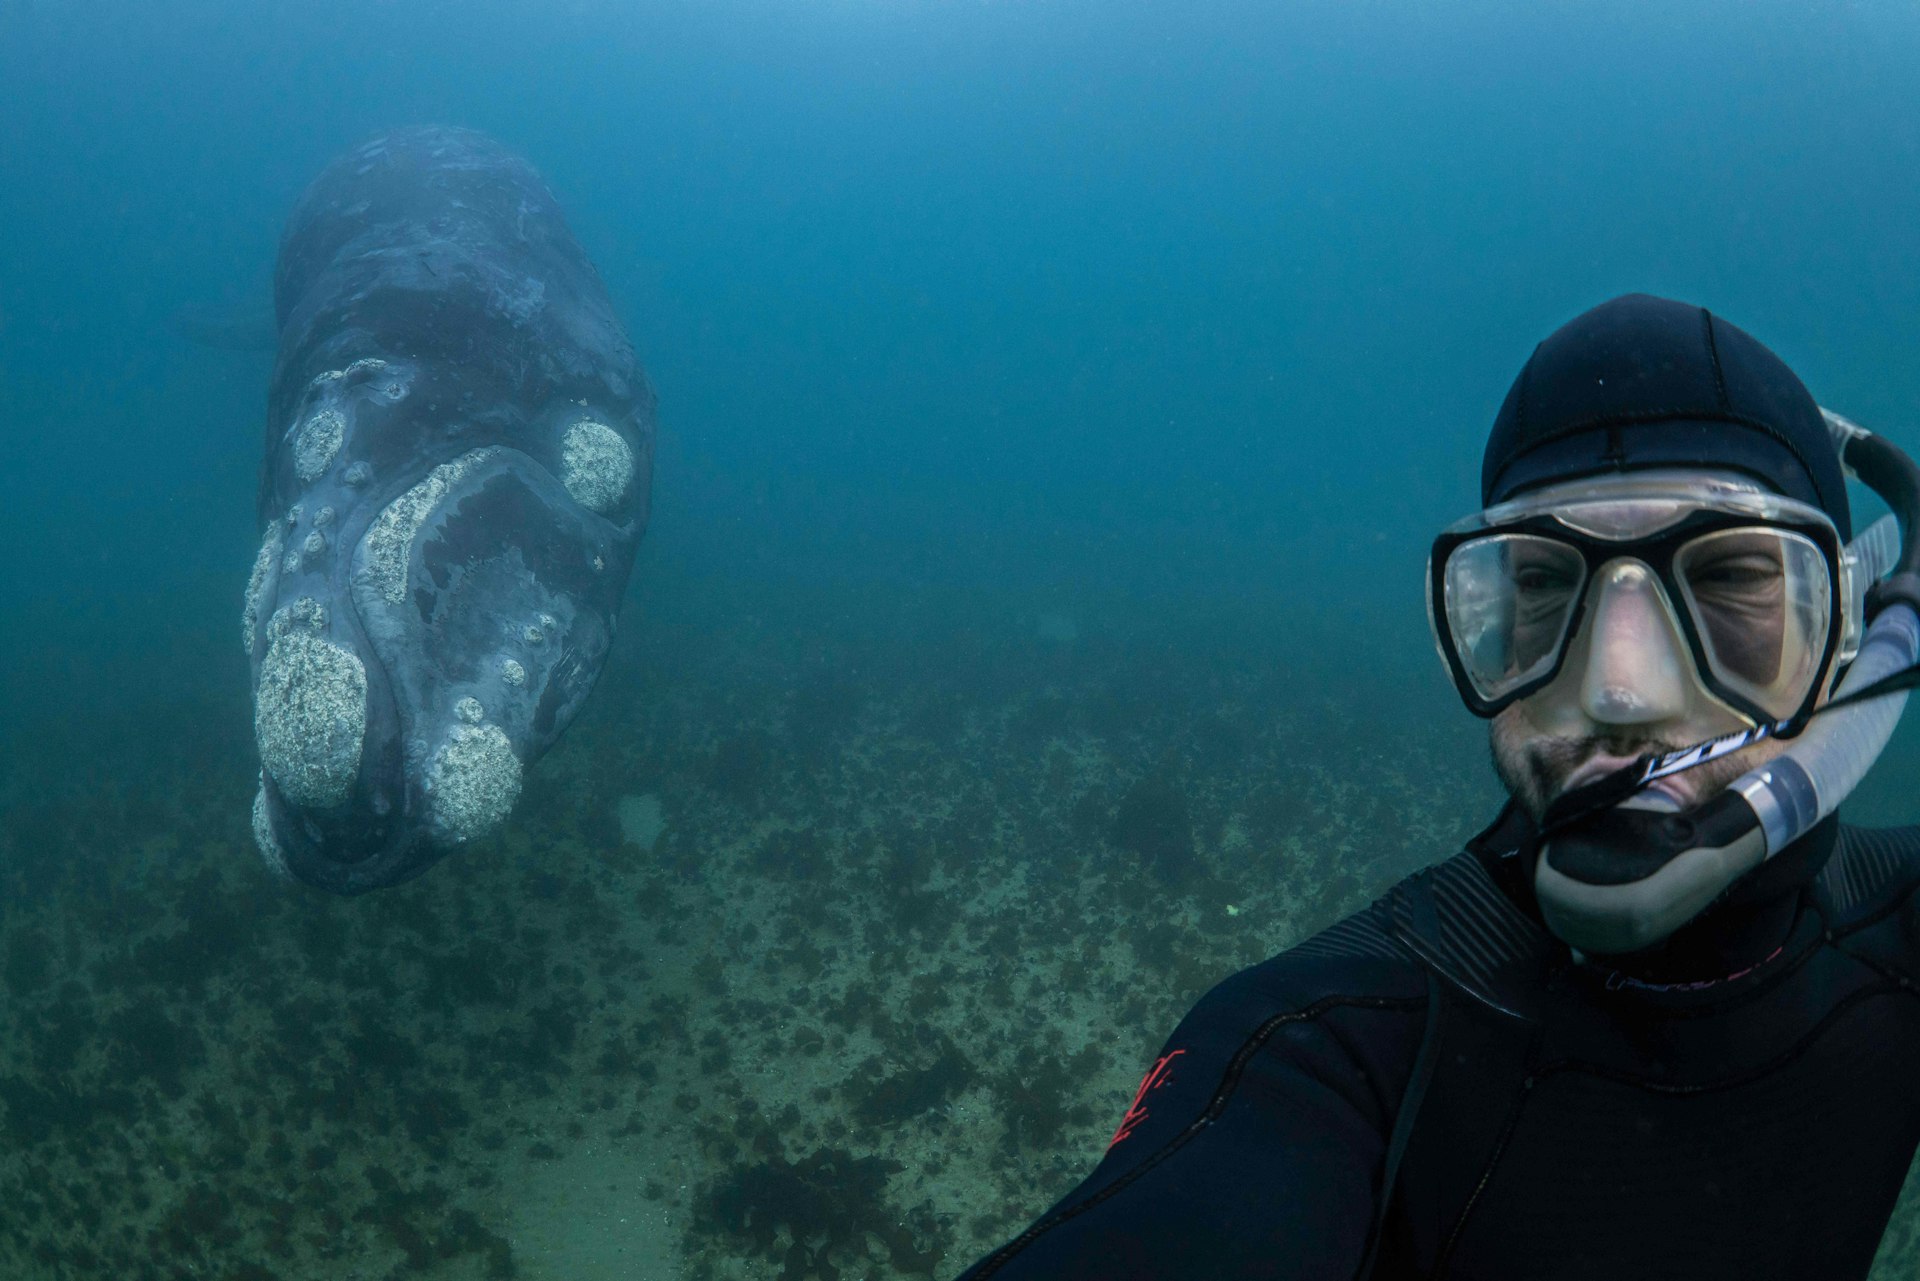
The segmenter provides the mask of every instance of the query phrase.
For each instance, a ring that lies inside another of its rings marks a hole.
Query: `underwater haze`
[[[1092,1167],[1159,1043],[1196,995],[1460,848],[1500,804],[1484,741],[1433,657],[1421,592],[1432,534],[1477,506],[1480,451],[1501,397],[1535,343],[1572,314],[1631,290],[1702,303],[1774,348],[1825,405],[1920,450],[1920,14],[1900,3],[1205,0],[467,0],[463,3],[0,0],[0,1275],[12,1278],[920,1277],[952,1275],[1021,1228]],[[482,129],[538,168],[602,276],[660,399],[653,511],[610,662],[580,721],[534,769],[508,826],[401,888],[341,901],[273,878],[254,851],[248,816],[259,770],[239,613],[256,550],[275,248],[293,202],[327,163],[382,129],[423,122]],[[1920,738],[1904,730],[1847,809],[1856,823],[1920,820]],[[1920,1202],[1910,1195],[1890,1231],[1879,1274],[1912,1275]]]

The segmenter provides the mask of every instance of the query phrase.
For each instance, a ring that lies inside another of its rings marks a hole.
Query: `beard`
[[[1694,744],[1622,731],[1571,738],[1546,736],[1532,729],[1514,706],[1503,711],[1491,721],[1490,741],[1495,771],[1508,792],[1539,823],[1550,804],[1566,790],[1566,781],[1579,767],[1597,755],[1631,758],[1647,753],[1665,754]],[[1784,750],[1786,745],[1778,740],[1766,740],[1674,776],[1688,792],[1687,809],[1710,799],[1747,771]]]

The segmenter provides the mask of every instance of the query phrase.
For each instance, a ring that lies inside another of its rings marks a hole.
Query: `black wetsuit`
[[[1867,1274],[1920,1134],[1920,914],[1920,828],[1865,832],[1829,820],[1783,856],[1782,884],[1732,900],[1680,934],[1665,958],[1673,983],[1577,961],[1538,922],[1515,847],[1527,826],[1511,811],[1459,856],[1405,880],[1364,912],[1213,989],[1175,1031],[1093,1175],[1018,1238],[965,1273],[967,1281],[1411,1277],[1636,1281],[1647,1278],[1858,1278]]]

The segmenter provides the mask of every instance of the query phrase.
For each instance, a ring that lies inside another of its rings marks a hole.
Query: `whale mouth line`
[[[551,690],[588,689],[605,644],[594,642],[591,612],[577,606],[603,576],[598,517],[574,505],[559,479],[526,450],[486,444],[429,469],[367,520],[359,540],[337,547],[330,579],[348,584],[329,628],[363,663],[369,739],[340,795],[320,797],[288,789],[284,771],[274,770],[268,814],[283,836],[273,858],[300,875],[386,879],[382,859],[403,867],[418,847],[445,854],[486,836],[507,819],[524,783],[524,762],[558,732]],[[584,625],[590,634],[584,646],[574,636]],[[345,815],[329,812],[351,800]]]

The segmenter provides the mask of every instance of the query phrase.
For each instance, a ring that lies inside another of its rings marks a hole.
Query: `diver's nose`
[[[1623,725],[1657,722],[1684,714],[1688,704],[1683,640],[1677,633],[1660,584],[1646,564],[1624,558],[1605,565],[1593,585],[1588,660],[1581,691],[1583,709],[1595,723]]]

